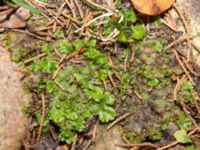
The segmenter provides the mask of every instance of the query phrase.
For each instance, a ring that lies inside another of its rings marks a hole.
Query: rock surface
[[[185,10],[187,18],[190,23],[189,30],[190,28],[191,35],[193,39],[193,41],[196,46],[199,50],[193,47],[191,53],[192,51],[192,58],[198,67],[200,67],[200,34],[200,5],[199,0],[177,0],[176,3],[178,6],[184,10]],[[183,24],[179,24],[178,27],[181,32],[183,29]],[[173,13],[172,14],[175,21],[177,18],[177,14]],[[185,49],[186,51],[189,49]]]
[[[12,13],[12,10],[8,11],[6,11],[6,13],[2,15],[0,15],[0,27],[3,28],[21,28],[26,26],[26,21],[30,16],[30,11],[26,9],[22,8],[19,8],[15,13],[11,14],[9,13]]]
[[[29,99],[28,95],[26,96],[23,91],[23,88],[20,82],[20,78],[21,74],[17,71],[18,69],[16,64],[12,63],[10,59],[10,55],[8,51],[0,46],[0,127],[0,150],[18,150],[21,144],[21,139],[22,139],[25,132],[25,127],[26,119],[23,114],[22,109],[25,104]]]
[[[119,147],[115,146],[115,144],[121,144],[125,142],[122,139],[121,132],[120,134],[121,130],[119,126],[115,126],[108,130],[107,131],[105,127],[100,125],[99,127],[98,125],[97,132],[96,140],[95,144],[90,146],[88,150],[126,150],[126,149]]]

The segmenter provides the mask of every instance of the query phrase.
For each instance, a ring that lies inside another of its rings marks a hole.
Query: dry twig
[[[186,74],[185,76],[184,74],[180,80],[179,79],[175,87],[173,94],[174,100],[177,100],[177,93],[179,89],[182,85],[184,82],[186,78]]]
[[[116,146],[127,148],[138,147],[150,147],[155,149],[160,148],[156,145],[151,143],[143,143],[139,144],[116,144]]]
[[[77,137],[77,133],[74,137],[74,139],[72,145],[71,150],[75,150],[76,148]]]
[[[45,98],[43,93],[42,96],[42,117],[41,118],[39,130],[37,138],[37,142],[39,145],[40,141],[41,135],[44,122],[45,114]]]
[[[126,118],[132,114],[133,113],[127,113],[123,115],[118,118],[109,125],[106,129],[108,130],[114,126],[116,124]]]
[[[191,82],[194,87],[196,85],[193,80],[191,76],[190,75],[190,74],[185,67],[183,63],[178,55],[178,54],[175,49],[171,50],[174,52],[175,56],[182,68],[186,74],[188,78]]]
[[[24,65],[25,64],[29,63],[35,60],[45,56],[47,54],[43,53],[41,54],[40,54],[36,56],[31,58],[24,61]]]

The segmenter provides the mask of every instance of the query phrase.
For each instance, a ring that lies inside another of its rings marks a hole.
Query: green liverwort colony
[[[82,55],[86,57],[89,60],[84,62],[84,65],[80,66],[72,64],[64,66],[58,73],[54,79],[52,77],[59,65],[57,58],[52,47],[48,44],[43,44],[41,48],[46,55],[47,56],[36,60],[28,66],[29,71],[36,77],[40,77],[36,87],[30,87],[35,84],[32,83],[27,86],[27,90],[33,91],[37,89],[37,92],[41,91],[45,91],[50,101],[49,109],[48,114],[46,117],[46,122],[50,121],[57,125],[60,129],[60,140],[69,143],[71,143],[74,137],[74,131],[83,132],[87,125],[85,120],[98,116],[101,122],[106,123],[112,120],[116,117],[116,112],[113,106],[115,101],[115,97],[112,93],[105,91],[102,87],[102,81],[105,81],[107,78],[107,73],[113,73],[112,68],[108,64],[107,57],[102,53],[96,49],[96,40],[94,39],[87,40],[79,39],[75,40],[73,43],[65,39],[63,39],[54,43],[54,47],[58,50],[60,54],[68,55],[78,49],[85,48],[87,49]]]
[[[137,99],[133,93],[134,90],[141,94],[141,100],[143,104],[150,102],[155,103],[155,107],[163,114],[161,125],[154,120],[148,124],[151,128],[146,132],[149,140],[156,141],[162,139],[162,133],[167,127],[170,121],[174,121],[180,129],[174,136],[180,143],[191,143],[191,139],[187,137],[186,132],[191,126],[191,122],[178,107],[174,107],[175,103],[164,90],[169,91],[173,88],[175,84],[171,79],[175,67],[168,67],[172,58],[164,49],[166,42],[164,39],[160,38],[146,45],[144,41],[146,36],[145,29],[141,21],[134,12],[123,8],[116,16],[107,17],[103,18],[105,22],[102,26],[102,36],[106,39],[111,35],[114,30],[118,30],[118,34],[115,38],[118,48],[118,52],[113,50],[116,45],[111,43],[106,49],[101,45],[101,41],[95,38],[90,38],[80,37],[73,32],[74,39],[70,40],[66,38],[62,29],[58,29],[53,33],[55,40],[48,43],[41,41],[37,41],[33,50],[27,50],[25,47],[13,49],[11,57],[13,61],[18,62],[21,67],[26,69],[28,73],[24,80],[24,90],[33,94],[33,101],[23,109],[27,116],[33,116],[34,124],[36,128],[41,121],[42,113],[40,99],[44,93],[46,101],[45,119],[43,126],[43,134],[45,135],[49,124],[56,126],[59,130],[59,137],[61,141],[71,144],[76,133],[86,132],[94,120],[103,123],[107,123],[114,120],[118,114],[117,105],[121,104],[119,108],[137,114],[140,110],[140,105],[137,109]],[[178,93],[178,97],[184,97],[185,103],[194,104],[194,99],[192,94],[194,90],[190,82],[186,80]],[[141,142],[147,138],[138,133],[141,131],[126,134],[131,142]],[[11,32],[3,43],[5,47],[9,47],[17,39]],[[108,75],[115,76],[117,74],[120,81],[114,87],[109,81],[106,90],[105,83],[110,80]],[[130,63],[124,69],[125,60],[135,52],[134,62]],[[66,57],[82,49],[85,50],[73,58],[76,62],[74,63]],[[117,69],[110,63],[107,54],[107,49],[110,49],[109,53],[113,56],[114,63],[119,67]],[[95,33],[98,29],[98,21],[90,25],[90,29]],[[14,0],[14,2],[19,3],[25,7],[30,7],[20,1]],[[154,21],[154,25],[160,25],[159,21]],[[32,11],[38,11],[31,7]],[[127,123],[132,122],[127,119]],[[181,140],[180,136],[185,138]],[[144,47],[148,47],[147,51]],[[156,94],[151,91],[156,91]]]
[[[113,68],[109,65],[106,54],[97,49],[97,39],[88,39],[78,38],[73,41],[70,41],[64,38],[64,32],[61,30],[57,30],[54,34],[57,39],[56,41],[50,43],[38,42],[41,56],[32,62],[27,61],[23,61],[22,49],[13,51],[12,56],[12,60],[19,62],[20,66],[28,69],[30,74],[24,81],[26,91],[37,94],[39,97],[43,92],[47,101],[47,108],[45,118],[43,132],[50,122],[59,127],[60,132],[59,134],[60,140],[68,143],[72,142],[76,132],[83,132],[89,124],[88,120],[93,119],[97,116],[102,123],[107,123],[110,121],[114,120],[117,114],[114,106],[116,98],[111,91],[105,91],[103,84],[108,78],[108,74],[112,75],[114,72]],[[129,40],[143,40],[145,33],[144,27],[139,23],[135,14],[133,11],[123,10],[125,11],[120,12],[116,18],[108,17],[104,19],[108,21],[103,27],[103,35],[107,36],[112,32],[114,28],[117,28],[120,32],[117,38],[119,42],[126,42]],[[68,55],[83,48],[86,50],[81,55],[81,57],[88,58],[81,65],[65,62],[67,61],[60,62],[60,57]],[[34,112],[38,123],[41,121],[41,110],[39,109],[38,111]],[[28,116],[31,112],[31,104],[23,109]],[[123,14],[124,18],[121,23],[119,21]],[[33,58],[35,54],[27,56]],[[58,71],[58,68],[62,65],[64,66]],[[125,76],[122,71],[119,74]],[[129,26],[133,23],[136,26]],[[94,26],[93,24],[95,32],[95,23]]]

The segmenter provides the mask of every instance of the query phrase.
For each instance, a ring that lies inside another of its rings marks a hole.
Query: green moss
[[[124,132],[126,133],[123,133],[125,137],[129,140],[130,143],[139,143],[143,142],[143,138],[141,133],[128,132]]]
[[[153,50],[154,49],[158,52],[160,52],[164,49],[166,41],[163,39],[157,39],[159,40],[155,40],[152,45]]]
[[[18,50],[14,50],[11,55],[11,60],[17,62],[19,62],[21,58],[21,52]]]
[[[3,40],[2,46],[6,48],[11,48],[14,43],[16,42],[17,38],[16,33],[12,32],[10,32],[6,35],[8,36]]]
[[[148,134],[148,138],[152,141],[157,141],[161,140],[162,136],[162,132],[160,126],[161,125],[155,125],[155,126],[147,130],[149,131]]]

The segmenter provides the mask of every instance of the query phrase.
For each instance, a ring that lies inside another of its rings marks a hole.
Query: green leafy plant
[[[50,120],[54,122],[58,126],[60,127],[60,139],[68,143],[72,142],[74,135],[74,130],[80,132],[81,132],[85,129],[86,125],[85,123],[86,119],[91,118],[95,116],[99,117],[100,121],[106,123],[114,119],[116,115],[114,108],[112,107],[115,101],[115,97],[110,93],[105,91],[99,86],[92,84],[91,80],[94,80],[93,76],[90,76],[96,71],[96,67],[89,63],[86,67],[75,68],[75,66],[70,66],[66,68],[58,74],[55,80],[61,87],[62,85],[62,90],[51,80],[47,82],[47,88],[48,92],[53,94],[52,102],[52,106],[50,110],[48,115]],[[81,94],[76,91],[81,91],[82,95],[83,96],[79,95]],[[84,101],[88,99],[88,102]],[[64,135],[68,133],[70,135]]]
[[[187,143],[192,143],[192,141],[190,137],[189,138],[189,134],[188,136],[185,130],[179,130],[175,132],[174,135],[175,139],[180,143],[186,144]]]
[[[131,35],[132,38],[136,40],[140,40],[144,38],[145,34],[145,30],[143,26],[139,24],[133,27],[133,31]]]
[[[152,45],[152,46],[157,52],[161,52],[163,49],[165,45],[166,41],[163,39],[159,39],[155,41],[154,41]]]
[[[58,62],[50,60],[44,59],[41,59],[37,60],[29,66],[29,70],[33,72],[37,72],[41,71],[45,73],[52,73],[56,70],[58,66]]]
[[[43,91],[47,92],[49,96],[50,107],[46,118],[49,122],[53,122],[57,126],[59,127],[59,136],[60,140],[70,144],[73,140],[74,136],[76,132],[83,132],[87,126],[87,119],[92,119],[97,116],[102,123],[106,123],[113,120],[116,116],[116,112],[113,105],[114,105],[115,99],[114,95],[104,90],[101,85],[102,81],[107,79],[107,73],[112,72],[112,68],[108,64],[106,55],[99,51],[96,47],[96,40],[92,39],[86,40],[80,39],[76,39],[73,43],[65,39],[61,39],[52,44],[43,43],[40,47],[42,52],[46,54],[43,58],[39,58],[33,61],[28,67],[29,71],[33,74],[33,82],[26,81],[30,90],[40,93]],[[59,59],[57,59],[57,56],[52,48],[54,46],[56,50],[62,54],[67,55],[71,53],[84,47],[87,49],[82,55],[86,57],[89,60],[82,66],[71,65],[66,67],[59,71],[55,79],[53,81],[52,76],[58,67]]]
[[[179,95],[183,98],[184,96],[184,101],[187,103],[194,105],[194,100],[195,96],[192,95],[195,95],[194,89],[192,83],[190,81],[186,80],[181,87],[181,89],[179,93]]]

